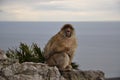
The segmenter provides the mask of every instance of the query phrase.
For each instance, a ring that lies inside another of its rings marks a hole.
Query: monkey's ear
[[[74,30],[73,26],[70,24],[66,24],[60,29],[63,30],[67,28],[71,28],[70,29]]]

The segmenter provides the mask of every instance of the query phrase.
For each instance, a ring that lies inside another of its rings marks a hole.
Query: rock
[[[57,67],[51,67],[47,66],[47,64],[40,63],[26,62],[21,64],[18,62],[14,62],[16,63],[9,61],[11,60],[5,60],[1,62],[0,65],[1,66],[0,69],[0,80],[67,80],[62,76],[61,75]]]
[[[57,67],[49,67],[47,64],[41,63],[26,62],[21,64],[17,61],[15,62],[16,61],[12,61],[7,59],[1,62],[0,63],[0,80],[104,80],[104,73],[100,71],[88,71],[74,70],[63,72],[60,73]]]
[[[65,78],[68,80],[104,80],[104,73],[103,72],[98,70],[99,71],[90,71],[92,70],[87,71],[73,70],[72,71],[66,72],[62,72],[62,74],[64,77]]]
[[[2,60],[7,59],[7,55],[6,57],[5,53],[2,52],[4,51],[0,49],[0,60]]]
[[[57,67],[50,67],[46,64],[42,63],[37,63],[29,62],[19,63],[18,60],[12,60],[7,58],[3,60],[0,60],[0,80],[104,80],[104,73],[101,71],[91,71],[91,70],[89,71],[75,70],[60,72]]]

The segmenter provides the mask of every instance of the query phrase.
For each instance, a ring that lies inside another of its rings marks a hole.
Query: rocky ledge
[[[50,67],[46,64],[42,63],[38,63],[28,62],[20,63],[16,60],[12,60],[5,57],[6,58],[1,57],[3,58],[0,58],[0,80],[104,80],[104,74],[103,72],[98,70],[99,71],[94,71],[88,70],[90,71],[74,70],[64,72],[60,72],[57,67]]]

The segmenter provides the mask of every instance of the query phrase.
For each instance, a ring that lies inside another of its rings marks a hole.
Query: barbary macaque
[[[75,52],[75,51],[77,47],[77,40],[75,35],[75,31],[71,24],[65,24],[58,33],[51,38],[46,45],[44,49],[44,56],[46,60],[46,63],[50,66],[57,66],[59,70],[63,70],[61,71],[67,70],[71,70],[72,68],[71,63],[73,59]]]

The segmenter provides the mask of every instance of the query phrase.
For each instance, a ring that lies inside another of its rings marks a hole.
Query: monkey
[[[75,33],[75,30],[71,24],[65,24],[58,33],[51,38],[46,45],[44,49],[44,56],[46,60],[46,63],[50,66],[57,66],[59,70],[63,71],[66,70],[71,70],[72,68],[71,63],[73,59],[77,46],[77,41]]]

